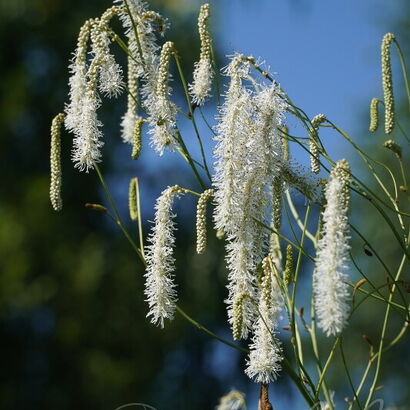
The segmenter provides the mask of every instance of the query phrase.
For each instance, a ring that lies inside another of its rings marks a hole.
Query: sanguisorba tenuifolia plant
[[[332,409],[340,398],[328,380],[335,357],[341,357],[346,371],[346,386],[352,391],[347,400],[347,407],[365,408],[371,406],[380,378],[384,354],[404,336],[410,316],[408,305],[399,284],[404,266],[410,262],[408,214],[401,207],[398,194],[408,197],[401,146],[391,137],[383,144],[396,155],[401,171],[397,177],[388,167],[372,159],[339,127],[322,113],[311,118],[292,102],[284,90],[256,59],[238,53],[227,57],[227,66],[221,70],[216,67],[209,28],[210,9],[207,3],[199,9],[198,32],[201,44],[190,81],[186,80],[178,57],[178,45],[164,39],[168,21],[139,0],[115,0],[114,5],[97,18],[87,20],[80,31],[76,48],[70,66],[70,91],[64,111],[53,119],[51,130],[51,175],[50,198],[55,211],[62,210],[61,187],[60,137],[62,125],[74,135],[71,157],[79,172],[95,170],[109,201],[111,211],[98,204],[87,204],[91,208],[105,212],[115,220],[145,266],[145,297],[151,322],[164,328],[177,313],[210,336],[247,355],[244,373],[261,386],[259,409],[269,409],[268,385],[286,373],[295,384],[308,406]],[[123,141],[132,145],[131,158],[138,159],[141,149],[141,138],[149,135],[151,147],[161,156],[167,151],[174,151],[186,161],[193,172],[201,191],[196,192],[195,187],[165,186],[155,205],[155,220],[148,238],[143,238],[138,178],[131,179],[129,202],[131,219],[138,222],[139,240],[135,243],[122,220],[98,165],[102,159],[103,136],[98,111],[104,98],[115,98],[127,92],[127,109],[120,122]],[[225,250],[227,271],[226,288],[227,321],[232,331],[232,341],[223,339],[191,318],[178,304],[174,254],[176,222],[172,207],[184,194],[198,197],[196,232],[198,253],[206,256],[207,220],[212,219],[216,234]],[[364,200],[383,218],[402,252],[402,260],[398,268],[387,266],[380,260],[389,277],[388,285],[376,283],[352,259],[351,235],[357,235],[377,256],[377,250],[349,220],[351,195],[358,201]],[[372,346],[364,373],[358,380],[351,378],[343,347],[343,338],[349,338],[349,323],[362,303],[371,299],[386,304],[379,342]],[[391,135],[395,124],[390,49],[392,42],[397,47],[407,87],[407,77],[402,53],[394,35],[387,33],[382,42],[382,79],[384,98],[372,99],[370,131],[377,131],[379,102],[385,110],[385,133]],[[334,129],[360,156],[381,189],[373,191],[353,172],[345,159],[329,157],[320,135],[324,127]],[[215,142],[214,159],[206,158],[197,124],[197,109],[214,97],[220,103],[211,128]],[[313,261],[310,315],[301,308],[298,287],[303,260]],[[202,157],[192,159],[177,124],[178,116],[192,123]],[[188,107],[179,107],[173,101],[169,69],[175,63]],[[232,391],[220,400],[219,409],[246,408],[242,393]],[[290,156],[292,145],[298,145],[310,155],[311,171],[300,165]],[[403,329],[392,338],[386,332],[393,308],[402,314]],[[285,125],[288,116],[294,116],[304,128],[306,135],[296,135]],[[380,169],[389,173],[396,188],[396,179],[401,180],[401,191],[393,191],[379,176]],[[128,66],[125,71],[119,64],[110,50],[116,46],[127,55]],[[293,238],[284,235],[282,212],[285,206],[288,224],[299,226],[299,234],[292,228]],[[284,349],[287,338],[282,338],[279,321],[289,322],[283,328],[292,334],[290,349]],[[294,195],[305,196],[305,210],[303,216],[293,202]],[[214,81],[221,73],[227,80],[222,96]],[[116,17],[121,21],[125,33],[116,33],[111,26],[111,20]],[[320,346],[318,332],[331,340],[331,350]],[[313,233],[308,229],[318,214],[317,233]],[[234,342],[248,339],[249,350]],[[214,165],[213,176],[208,164],[212,161]],[[212,216],[207,214],[207,207],[213,207]],[[317,372],[312,373],[312,361],[316,364]],[[310,255],[311,244],[317,255]],[[321,170],[325,178],[317,177]]]

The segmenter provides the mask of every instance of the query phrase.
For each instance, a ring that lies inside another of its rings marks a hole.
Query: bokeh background
[[[244,357],[205,336],[178,317],[164,331],[151,325],[145,318],[147,309],[143,296],[143,268],[116,227],[103,215],[84,209],[85,202],[106,203],[95,174],[78,173],[70,163],[71,135],[63,135],[64,208],[61,213],[53,213],[48,198],[49,170],[49,129],[51,118],[63,109],[68,89],[68,63],[80,26],[85,19],[99,15],[110,5],[110,0],[0,0],[0,157],[0,342],[1,346],[0,405],[2,409],[114,409],[128,403],[146,403],[158,409],[213,409],[219,397],[234,387],[246,393],[250,410],[256,408],[258,389],[243,374]],[[379,56],[381,37],[387,31],[396,32],[406,55],[410,56],[409,3],[404,0],[371,0],[335,2],[300,0],[234,0],[227,2],[213,1],[211,28],[220,66],[227,64],[224,55],[237,51],[262,57],[295,102],[312,117],[321,111],[346,130],[370,152],[380,150],[384,136],[368,134],[368,103],[373,96],[381,97]],[[152,221],[154,200],[165,186],[176,183],[197,188],[187,165],[175,153],[157,157],[145,142],[141,160],[131,161],[128,148],[120,142],[118,122],[125,106],[125,97],[104,105],[101,111],[106,135],[102,168],[123,216],[127,220],[127,194],[129,177],[138,175],[141,186],[143,218]],[[197,256],[194,251],[194,202],[187,197],[178,204],[177,275],[181,304],[192,316],[220,335],[230,339],[224,308],[226,271],[224,267],[221,243],[211,236],[207,255]],[[153,0],[149,3],[172,21],[167,38],[176,41],[188,79],[198,52],[196,18],[200,3],[193,0]],[[385,399],[386,407],[410,408],[408,338],[405,338],[383,364],[382,388],[377,395]],[[382,305],[375,303],[364,309],[351,326],[351,337],[346,349],[355,381],[366,362],[368,348],[362,339],[363,332],[377,340],[381,324]],[[395,262],[401,254],[388,238],[387,228],[369,215],[360,221],[364,230],[375,239],[386,260]],[[285,374],[270,390],[274,409],[305,409]],[[351,393],[337,362],[331,380],[340,408],[344,407],[343,398]],[[384,275],[379,266],[363,253],[363,243],[357,242],[354,250],[364,269],[380,282]],[[394,69],[398,111],[405,126],[408,121],[400,70],[395,58]],[[329,132],[328,145],[335,158],[350,157],[349,147]],[[195,137],[187,124],[180,124],[190,146]],[[202,123],[208,155],[213,150],[211,136]],[[211,102],[204,111],[212,123],[216,105]],[[382,152],[375,155],[388,162],[392,157]],[[176,100],[185,103],[176,85]],[[351,161],[361,173],[360,163],[353,157]],[[128,222],[129,229],[136,235],[135,226]],[[303,211],[304,203],[300,197],[298,205]],[[294,153],[302,163],[308,160]],[[288,126],[297,126],[291,118]],[[306,284],[310,280],[307,265]]]

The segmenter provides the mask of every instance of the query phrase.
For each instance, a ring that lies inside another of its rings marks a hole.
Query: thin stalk
[[[340,349],[342,360],[342,361],[349,383],[354,395],[354,400],[350,403],[349,410],[355,401],[357,401],[358,405],[362,410],[363,408],[358,397],[359,392],[355,390],[347,365],[346,359],[344,354],[343,345],[342,340],[340,344]],[[367,406],[364,407],[367,408]]]
[[[285,192],[286,197],[289,207],[290,210],[300,229],[303,230],[303,224],[295,207],[288,188]],[[312,234],[306,229],[305,232],[306,236],[315,244],[316,243],[316,239],[314,235]]]
[[[214,49],[212,43],[211,45],[211,56],[212,64],[215,74],[215,85],[216,89],[217,105],[219,106],[221,105],[220,96],[221,92],[220,91],[221,88],[220,83],[220,72],[217,67]]]
[[[320,378],[323,373],[323,368],[321,364],[316,334],[316,318],[314,308],[313,292],[312,294],[311,309],[311,324],[309,332],[311,338],[312,346],[316,363],[316,365],[319,377]],[[323,379],[321,383],[323,386],[323,392],[327,402],[332,410],[334,409],[331,397],[323,375]],[[319,389],[317,389],[316,398],[319,393]]]
[[[133,29],[137,45],[141,60],[142,65],[145,67],[145,62],[141,45],[140,41],[137,27],[129,7],[128,1],[126,0],[124,0],[125,5],[132,24]]]
[[[377,287],[371,292],[367,291],[361,287],[355,289],[355,290],[360,292],[366,295],[357,305],[356,304],[352,310],[352,311],[357,310],[357,309],[367,298],[371,297],[378,300],[382,301],[387,304],[389,303],[390,304],[396,308],[408,311],[408,308],[404,306],[394,302],[390,302],[383,297],[373,294],[377,292],[384,287],[391,285],[391,283],[387,283]],[[354,284],[349,282],[344,282],[347,284],[351,287],[354,288],[355,286]]]
[[[200,114],[203,120],[207,127],[211,132],[215,137],[217,135],[210,124],[208,122],[205,116],[201,107],[199,107]]]
[[[366,294],[366,295],[361,301],[352,308],[351,315],[352,315],[355,310],[357,310],[360,305],[369,297],[373,297],[377,299],[381,300],[385,303],[389,303],[394,307],[396,308],[395,304],[396,305],[399,306],[406,310],[408,309],[404,308],[400,305],[393,302],[389,302],[383,295],[379,290],[387,286],[391,285],[391,283],[386,283],[382,285],[376,287],[362,271],[357,264],[351,253],[350,252],[350,256],[353,263],[356,268],[359,272],[373,288],[373,292],[367,292],[365,291],[361,292]],[[345,281],[345,283],[354,288],[355,285],[349,283],[349,282]],[[379,296],[373,294],[377,292]],[[408,315],[409,320],[410,320],[410,316]]]
[[[237,350],[247,354],[249,353],[249,350],[230,342],[227,340],[217,335],[195,320],[186,313],[182,308],[177,305],[176,306],[176,311],[190,323],[198,329],[203,332],[215,339]]]
[[[404,165],[402,160],[400,157],[399,160],[400,167],[403,183],[403,185],[406,191],[407,191],[408,188],[406,174],[404,169]]]
[[[197,139],[199,144],[204,167],[207,175],[210,181],[212,181],[212,179],[207,163],[204,149],[202,141],[196,123],[192,106],[190,98],[186,81],[183,72],[179,59],[179,57],[176,51],[173,52],[180,78],[184,91],[191,119]]]
[[[358,387],[356,390],[357,396],[359,395],[364,385],[372,365],[376,359],[379,355],[379,352],[374,353],[376,354],[371,355]],[[404,335],[409,326],[407,321],[405,321],[404,325],[400,331],[392,341],[383,350],[383,352],[385,352],[395,345]],[[355,399],[351,402],[348,410],[351,410],[354,403],[356,399],[356,396]]]
[[[290,309],[291,319],[290,325],[291,327],[293,336],[295,340],[296,346],[295,352],[297,360],[303,364],[302,357],[303,359],[303,354],[299,331],[296,325],[295,316],[296,293],[297,289],[298,278],[300,271],[302,259],[302,252],[299,251],[294,274],[293,280],[293,284]],[[306,210],[304,222],[304,228],[302,231],[300,242],[300,248],[303,248],[305,236],[305,232],[307,224],[309,217],[311,205],[309,203]]]
[[[405,59],[400,46],[397,40],[394,37],[393,41],[395,45],[398,52],[399,57],[403,74],[403,76],[405,83],[408,101],[409,105],[409,110],[410,108],[410,89],[407,72]]]
[[[249,350],[235,344],[217,335],[195,320],[191,317],[176,304],[176,311],[185,319],[199,330],[204,333],[221,342],[245,354],[249,354]],[[309,394],[304,387],[302,382],[298,375],[294,372],[288,360],[284,357],[282,364],[285,371],[292,379],[303,396],[308,404],[311,406],[315,404],[315,402]]]
[[[395,282],[395,279],[393,274],[375,249],[365,237],[360,232],[354,225],[350,224],[350,227],[357,233],[370,249],[376,257],[381,264],[392,281]],[[400,288],[398,290],[404,305],[406,304],[406,300],[404,295]],[[410,314],[409,316],[409,322],[410,320]]]
[[[286,237],[279,232],[255,218],[251,218],[258,224],[273,233],[274,233],[284,240],[289,244],[293,246],[294,248],[303,253],[303,255],[310,259],[312,261],[316,260],[310,255],[300,246],[296,244]]]
[[[132,246],[137,253],[145,267],[146,263],[143,253],[137,246],[126,229],[124,225],[121,217],[113,199],[110,192],[97,163],[94,163],[94,166],[101,184],[105,192],[108,201],[114,213],[116,220],[117,224],[120,228],[125,236]]]
[[[335,341],[324,366],[321,372],[317,387],[316,388],[316,396],[317,398],[319,393],[323,382],[324,382],[324,378],[326,373],[333,358],[335,351],[336,348],[340,339],[340,335],[339,337],[337,337]]]
[[[140,193],[139,186],[139,182],[138,178],[136,178],[136,182],[137,202],[137,207],[138,219],[137,223],[138,229],[138,233],[141,251],[144,258],[145,259],[144,245],[143,240],[142,216],[141,214]]]
[[[188,162],[190,166],[193,171],[196,178],[202,189],[205,190],[206,186],[202,180],[202,179],[197,170],[190,154],[189,153],[187,148],[183,140],[181,135],[178,130],[176,137],[181,146],[182,149],[186,156],[185,158]]]
[[[384,350],[383,350],[388,322],[390,311],[391,305],[389,303],[386,308],[380,340],[378,355],[376,364],[376,368],[372,384],[369,391],[368,397],[365,404],[365,407],[368,407],[369,403],[370,403],[374,393],[380,373],[382,356]],[[403,255],[402,259],[395,278],[395,281],[398,281],[406,260],[406,255]],[[394,294],[394,292],[397,286],[393,284],[388,300],[391,302]]]

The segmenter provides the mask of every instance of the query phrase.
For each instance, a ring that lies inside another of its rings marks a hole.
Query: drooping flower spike
[[[390,57],[390,49],[391,43],[395,38],[394,34],[388,32],[383,38],[381,46],[382,81],[384,97],[385,113],[385,130],[386,134],[390,134],[393,130],[395,124],[394,109],[394,99],[392,77],[392,73]]]
[[[198,19],[198,27],[201,44],[199,61],[195,63],[195,67],[193,75],[193,82],[189,86],[189,90],[192,97],[192,102],[199,105],[202,105],[210,95],[212,85],[213,71],[211,57],[211,38],[208,30],[209,8],[209,4],[203,4],[201,7]]]
[[[371,101],[370,106],[370,120],[369,131],[372,132],[376,132],[378,128],[379,119],[378,110],[378,106],[380,102],[381,101],[377,98],[373,98]]]
[[[311,121],[312,125],[312,129],[310,132],[310,137],[309,142],[310,140],[309,149],[310,151],[311,169],[313,173],[317,174],[320,172],[319,149],[319,140],[317,135],[319,127],[322,123],[326,121],[326,116],[323,114],[318,114]]]
[[[211,188],[202,193],[198,201],[197,206],[196,224],[197,238],[197,245],[196,250],[198,254],[202,254],[205,250],[207,241],[206,228],[206,208],[208,200],[213,196],[214,192]]]
[[[62,207],[61,189],[62,183],[61,156],[61,128],[65,118],[66,117],[64,113],[59,113],[61,114],[56,115],[52,121],[51,130],[51,139],[50,162],[51,179],[50,182],[50,199],[52,206],[55,211],[60,211]]]
[[[172,204],[175,197],[180,195],[182,191],[180,187],[176,186],[166,188],[157,200],[155,208],[156,209],[154,225],[148,239],[149,244],[146,249],[146,256],[147,266],[145,276],[146,280],[145,285],[145,293],[149,307],[149,311],[146,317],[151,317],[151,322],[163,327],[165,319],[173,320],[177,297],[176,286],[173,280],[174,264],[173,250],[175,238],[173,233],[176,229],[173,219],[175,216],[172,212]]]
[[[325,190],[326,204],[322,217],[323,221],[321,238],[318,242],[315,266],[313,276],[313,286],[315,309],[319,326],[327,336],[338,335],[346,325],[350,310],[350,296],[349,287],[345,282],[347,275],[349,252],[350,248],[349,241],[348,211],[349,207],[349,191],[348,184],[350,176],[348,161],[340,160],[332,170]]]
[[[261,294],[259,299],[258,310],[259,316],[254,326],[254,334],[250,348],[250,352],[245,373],[256,382],[267,384],[275,380],[280,372],[283,355],[280,341],[276,338],[276,331],[278,318],[281,307],[281,301],[280,290],[275,276],[271,270],[269,265],[269,256],[263,260],[263,276],[261,286]]]
[[[168,83],[169,79],[169,67],[171,54],[174,52],[174,44],[168,41],[163,46],[161,52],[159,67],[155,91],[155,99],[152,100],[148,108],[150,116],[148,120],[150,125],[151,145],[161,156],[166,147],[173,148],[177,143],[176,136],[177,132],[176,125],[176,119],[177,109],[175,105],[169,98],[170,90]]]

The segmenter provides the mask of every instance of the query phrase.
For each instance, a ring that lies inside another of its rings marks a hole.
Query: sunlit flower
[[[276,332],[278,317],[281,307],[281,299],[279,287],[276,280],[268,266],[268,257],[263,260],[264,274],[261,287],[262,287],[258,308],[259,316],[254,326],[254,333],[250,347],[250,352],[245,373],[257,383],[263,383],[267,384],[275,380],[281,370],[281,363],[283,355],[280,341],[276,338]]]
[[[154,225],[148,239],[150,245],[147,246],[146,253],[147,266],[145,276],[146,280],[145,287],[145,294],[150,308],[147,316],[151,318],[151,322],[164,327],[164,319],[173,319],[177,299],[176,286],[173,281],[174,262],[173,251],[175,240],[173,233],[176,229],[173,219],[175,216],[171,211],[173,200],[181,191],[178,186],[173,186],[165,189],[157,200],[155,208],[156,209]]]
[[[195,67],[193,75],[193,82],[189,86],[189,90],[192,97],[192,102],[201,106],[210,95],[213,75],[213,71],[211,59],[211,39],[208,30],[207,24],[209,16],[209,4],[203,4],[201,7],[198,19],[198,28],[201,42],[200,55],[200,59],[195,63]]]
[[[350,249],[348,231],[348,216],[349,194],[347,184],[349,176],[349,168],[346,161],[342,160],[336,164],[331,173],[326,189],[326,206],[322,216],[323,220],[322,235],[319,241],[313,279],[314,286],[315,308],[319,326],[327,336],[336,335],[340,333],[346,324],[350,310],[349,306],[350,298],[349,287],[345,282],[347,275],[347,263]]]

